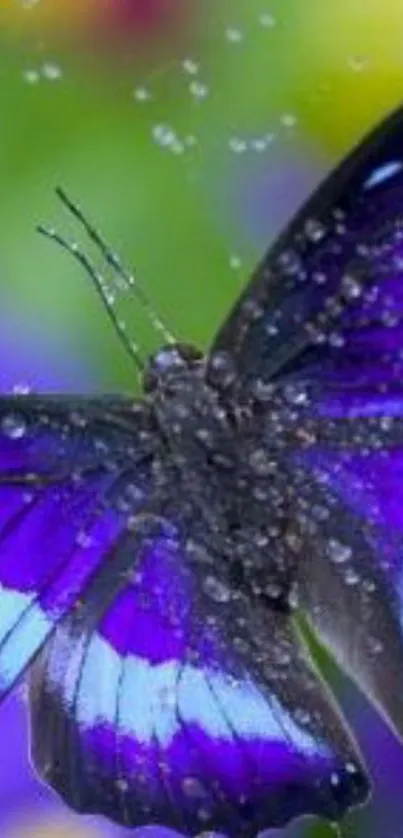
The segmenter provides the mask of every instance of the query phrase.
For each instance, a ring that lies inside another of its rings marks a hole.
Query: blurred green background
[[[79,389],[134,390],[137,386],[135,371],[123,353],[90,284],[71,259],[35,232],[36,224],[48,221],[92,253],[88,242],[57,201],[53,191],[59,183],[75,198],[141,281],[161,318],[177,336],[206,346],[267,244],[321,177],[369,126],[401,102],[403,87],[403,7],[400,0],[340,0],[328,3],[315,0],[78,0],[3,0],[0,4],[0,278],[1,324],[8,336],[1,357],[5,368],[22,342],[26,348],[26,377],[31,377],[31,347],[52,366],[56,383],[60,365],[83,369]],[[23,783],[20,798],[4,828],[11,837],[109,835],[57,811],[31,810],[32,789],[24,798]],[[394,790],[390,800],[383,800],[345,825],[346,836],[389,835],[394,804],[399,824],[399,804]],[[133,337],[148,352],[160,343],[137,302],[118,291],[117,306]],[[362,709],[357,696],[343,690],[351,719],[370,719],[361,737],[365,744],[376,722],[367,708]],[[315,824],[298,835],[331,836],[330,828]],[[379,737],[384,751],[394,747],[382,727]],[[7,801],[7,789],[1,789],[0,801]],[[76,380],[73,374],[67,383],[71,390]],[[297,835],[294,826],[283,834]]]

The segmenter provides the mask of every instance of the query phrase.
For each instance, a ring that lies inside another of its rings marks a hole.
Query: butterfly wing
[[[403,341],[403,329],[400,322],[403,309],[402,271],[403,123],[403,109],[399,109],[365,139],[325,182],[296,216],[257,268],[249,284],[216,338],[210,353],[208,375],[215,379],[222,371],[229,381],[231,368],[240,398],[264,391],[265,382],[310,368],[314,377],[319,366],[321,377],[327,376],[334,366],[360,364],[360,376],[375,364],[371,379],[387,377],[390,353],[396,354]],[[373,276],[374,263],[382,273],[382,286]]]
[[[147,433],[147,419],[143,410],[123,399],[86,399],[69,397],[10,396],[0,398],[0,694],[4,695],[14,683],[60,618],[76,604],[86,586],[105,560],[111,561],[130,512],[142,507],[149,482],[150,437]]]
[[[281,435],[293,494],[289,526],[300,583],[301,605],[340,662],[382,709],[395,729],[403,737],[403,339],[403,109],[398,110],[370,135],[323,185],[267,256],[218,338],[212,353],[227,352],[240,378],[240,398],[255,398],[265,405],[265,442],[270,448],[274,434]],[[275,400],[277,414],[271,409]]]
[[[213,585],[209,572],[210,556],[175,533],[164,532],[153,521],[144,534],[144,517],[123,550],[133,558],[131,575],[100,618],[96,605],[98,595],[96,586],[81,610],[62,622],[32,668],[30,693],[33,759],[40,772],[73,808],[87,812],[100,812],[127,826],[158,823],[193,834],[212,829],[235,836],[254,836],[258,830],[282,824],[301,813],[316,813],[337,820],[349,807],[365,799],[368,787],[357,750],[329,695],[299,644],[288,616],[250,608],[249,601]]]

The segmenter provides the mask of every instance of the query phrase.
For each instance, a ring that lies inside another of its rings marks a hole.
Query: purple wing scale
[[[35,664],[31,676],[32,738],[33,758],[40,772],[74,809],[100,812],[129,827],[158,822],[192,834],[212,829],[232,835],[254,836],[259,829],[280,825],[299,814],[313,812],[337,820],[349,806],[364,799],[368,790],[358,752],[328,693],[303,652],[287,618],[265,610],[252,616],[243,598],[217,601],[205,592],[200,581],[205,573],[177,536],[162,536],[156,532],[144,539],[132,532],[132,568],[129,580],[99,620],[90,624],[77,613],[61,624]]]
[[[126,472],[126,484],[134,482],[140,499],[147,486],[147,445],[135,451],[136,426],[139,436],[146,421],[124,400],[89,400],[29,397],[3,397],[0,403],[0,691],[3,695],[9,690],[63,615],[73,608],[111,550],[126,522],[122,498],[121,473]],[[117,433],[124,436],[126,426],[128,457],[122,463],[122,453],[114,444]]]

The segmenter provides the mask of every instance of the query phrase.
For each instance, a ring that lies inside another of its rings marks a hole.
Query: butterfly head
[[[143,385],[146,393],[153,393],[166,383],[171,379],[175,379],[177,375],[196,368],[200,368],[203,355],[200,350],[192,345],[178,342],[167,345],[159,348],[157,352],[150,358],[143,377]]]

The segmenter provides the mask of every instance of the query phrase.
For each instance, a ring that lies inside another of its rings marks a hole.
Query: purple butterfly
[[[309,656],[292,616],[299,607],[338,661],[387,718],[398,735],[403,733],[403,116],[403,109],[390,117],[353,152],[303,208],[261,263],[205,358],[188,346],[174,343],[160,350],[144,370],[144,399],[109,396],[99,398],[11,395],[0,400],[0,681],[4,695],[29,665],[33,760],[41,776],[77,811],[102,813],[125,826],[158,823],[192,835],[209,829],[247,838],[302,814],[313,813],[335,822],[368,796],[369,782],[355,741]],[[100,278],[83,254],[73,252],[89,271],[132,357],[142,366],[113,310]],[[113,268],[125,279],[121,264],[61,192]]]

